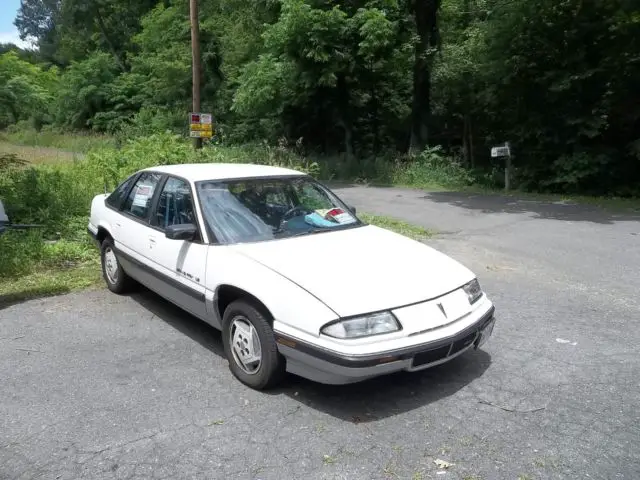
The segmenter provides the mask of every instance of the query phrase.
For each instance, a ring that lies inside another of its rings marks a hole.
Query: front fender
[[[207,289],[214,292],[214,297],[221,286],[226,285],[246,291],[263,303],[273,316],[274,320],[274,330],[293,334],[296,332],[317,337],[322,326],[338,318],[337,314],[321,301],[310,293],[290,280],[256,261],[234,251],[230,248],[225,246],[211,246],[208,254],[206,283]]]

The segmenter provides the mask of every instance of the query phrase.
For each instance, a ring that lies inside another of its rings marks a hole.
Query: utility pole
[[[197,0],[190,0],[191,41],[192,45],[192,111],[199,114],[201,106],[200,101],[201,67],[199,29],[199,20]],[[193,143],[194,149],[198,149],[202,148],[202,138],[194,138]]]

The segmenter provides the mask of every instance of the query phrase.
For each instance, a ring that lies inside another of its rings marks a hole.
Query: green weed
[[[18,123],[10,127],[4,132],[0,133],[0,141],[6,142],[16,145],[35,147],[49,147],[59,149],[68,152],[85,153],[94,148],[101,147],[115,147],[115,141],[113,137],[87,132],[65,132],[49,127],[45,127],[39,131],[24,125],[24,123]]]
[[[62,294],[92,287],[99,284],[101,280],[101,269],[97,259],[69,268],[36,268],[24,275],[10,278],[0,276],[0,308],[13,303],[33,298]]]
[[[374,225],[387,229],[416,240],[425,240],[433,236],[434,232],[424,228],[391,217],[374,215],[367,213],[358,213],[358,217],[365,222]]]

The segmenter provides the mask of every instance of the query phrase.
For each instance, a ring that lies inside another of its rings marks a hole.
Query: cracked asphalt
[[[121,298],[102,289],[22,303],[0,310],[0,479],[431,479],[640,479],[640,360],[635,347],[640,343],[640,215],[608,213],[593,207],[454,193],[343,186],[335,190],[358,210],[400,218],[441,232],[428,242],[472,268],[497,306],[498,321],[492,338],[481,350],[469,352],[447,364],[419,373],[393,375],[346,387],[324,386],[291,376],[279,390],[260,394],[241,385],[229,373],[218,332],[146,290]],[[440,475],[436,458],[454,464]]]

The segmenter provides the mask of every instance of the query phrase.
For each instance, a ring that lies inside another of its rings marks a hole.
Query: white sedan
[[[137,281],[220,331],[231,371],[243,383],[255,389],[271,388],[287,371],[326,384],[345,384],[399,371],[417,371],[442,363],[484,343],[491,334],[495,320],[493,304],[482,290],[474,274],[456,261],[422,243],[361,221],[354,208],[346,205],[333,192],[306,174],[289,169],[245,164],[187,164],[146,169],[130,176],[111,193],[98,195],[92,201],[88,231],[100,247],[104,278],[110,291],[121,294]]]

